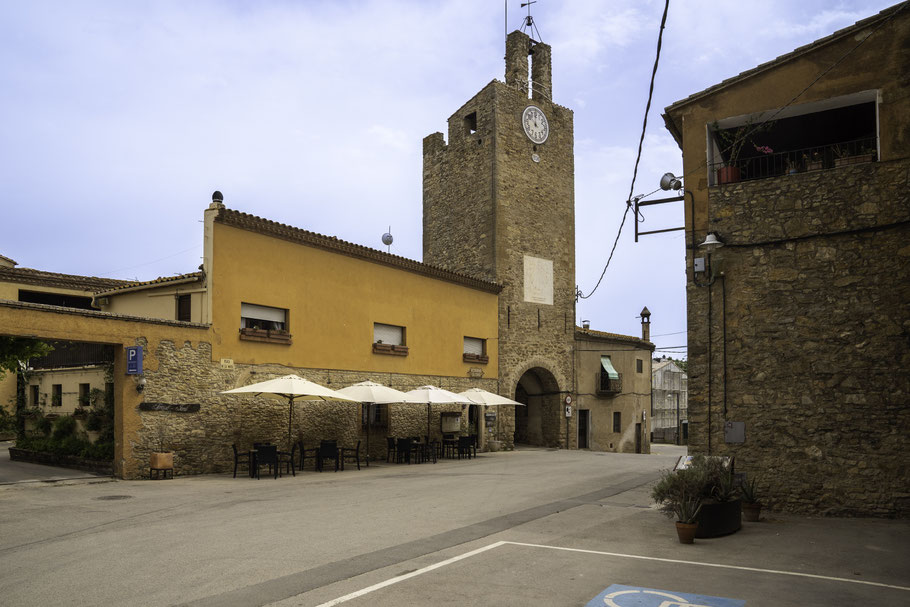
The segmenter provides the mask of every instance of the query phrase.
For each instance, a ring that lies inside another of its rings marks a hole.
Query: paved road
[[[92,473],[76,470],[33,464],[25,462],[13,461],[9,460],[9,447],[15,443],[8,441],[0,441],[0,485],[30,482],[60,482],[78,479],[84,479],[107,478]]]
[[[654,455],[606,454],[535,449],[482,455],[477,460],[406,466],[384,465],[358,471],[306,473],[293,478],[255,480],[215,476],[54,486],[32,484],[0,486],[0,601],[5,605],[278,605],[583,605],[613,584],[741,599],[748,605],[906,605],[910,600],[910,523],[903,521],[813,519],[772,515],[732,536],[682,546],[676,542],[674,525],[649,506],[648,485],[682,451],[675,447],[655,447]]]

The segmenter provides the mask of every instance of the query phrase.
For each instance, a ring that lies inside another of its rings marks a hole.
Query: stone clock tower
[[[565,445],[566,434],[565,404],[574,384],[573,369],[575,284],[573,112],[552,102],[551,48],[516,30],[506,38],[506,83],[493,80],[448,119],[448,144],[438,131],[423,140],[423,256],[426,263],[496,281],[504,286],[499,299],[499,341],[488,341],[487,348],[499,348],[499,393],[529,404],[516,410],[514,438],[520,442],[550,446]],[[513,436],[500,436],[508,445]]]

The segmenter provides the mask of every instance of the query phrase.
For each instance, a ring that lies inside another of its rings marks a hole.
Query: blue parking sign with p
[[[613,584],[588,603],[585,607],[745,607],[745,601],[741,600],[637,587]]]
[[[143,351],[142,346],[132,346],[126,347],[127,369],[127,375],[138,374],[142,374],[143,372],[142,366],[143,356]]]

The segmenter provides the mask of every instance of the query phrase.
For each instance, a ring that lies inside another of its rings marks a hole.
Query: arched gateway
[[[537,446],[555,447],[560,445],[560,430],[561,392],[553,373],[542,367],[535,367],[526,371],[519,380],[514,390],[514,400],[527,405],[523,407],[515,407],[515,430],[514,439],[515,443]]]

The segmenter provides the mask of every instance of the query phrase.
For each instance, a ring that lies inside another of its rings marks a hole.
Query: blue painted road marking
[[[693,594],[613,584],[588,603],[585,607],[744,607],[746,601],[742,600]]]

